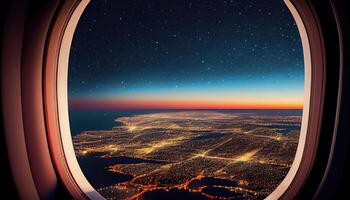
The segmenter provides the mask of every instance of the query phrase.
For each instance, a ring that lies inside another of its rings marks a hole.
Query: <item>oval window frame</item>
[[[48,136],[55,165],[59,175],[65,186],[75,198],[104,199],[91,185],[86,179],[82,172],[75,156],[69,125],[67,86],[68,80],[68,64],[70,48],[76,26],[85,8],[88,4],[89,0],[74,1],[74,0],[63,5],[59,15],[53,27],[52,35],[49,41],[46,63],[46,68],[45,77],[46,83],[44,88],[48,122],[55,121],[56,123],[48,124]],[[280,184],[266,199],[276,199],[282,197],[289,198],[296,195],[296,191],[300,190],[302,184],[306,179],[313,162],[318,140],[319,126],[318,122],[320,118],[317,108],[323,103],[323,83],[316,87],[316,83],[322,83],[324,63],[322,55],[322,40],[316,18],[312,14],[311,10],[306,3],[292,0],[284,0],[295,20],[301,35],[304,57],[305,76],[304,93],[304,103],[302,124],[297,151],[292,166],[284,179]],[[306,21],[311,26],[305,26]],[[49,114],[50,109],[54,114]],[[309,128],[314,128],[311,132]]]

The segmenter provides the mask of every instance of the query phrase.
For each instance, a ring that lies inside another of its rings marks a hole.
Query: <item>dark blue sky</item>
[[[168,98],[189,99],[200,99],[207,98],[212,101],[233,98],[234,100],[249,101],[260,99],[272,102],[284,101],[299,102],[303,100],[304,70],[302,48],[299,33],[290,12],[281,0],[210,0],[178,0],[174,1],[154,0],[130,0],[126,1],[110,0],[92,0],[80,19],[73,39],[69,67],[69,91],[70,99],[98,98],[133,99],[137,98],[160,99]]]

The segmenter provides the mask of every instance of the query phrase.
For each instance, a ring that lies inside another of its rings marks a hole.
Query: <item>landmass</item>
[[[301,116],[288,116],[248,113],[228,113],[212,111],[183,111],[174,112],[143,114],[119,118],[115,120],[123,124],[110,130],[92,131],[85,131],[74,137],[73,140],[76,154],[79,159],[90,156],[106,161],[105,171],[124,178],[95,189],[108,199],[246,199],[263,199],[275,189],[286,175],[293,161],[298,143],[301,120]]]

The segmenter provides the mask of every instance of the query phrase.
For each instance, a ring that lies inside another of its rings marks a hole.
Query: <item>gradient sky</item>
[[[73,40],[69,64],[69,98],[70,108],[99,109],[211,109],[260,108],[303,108],[304,67],[302,49],[299,33],[290,12],[281,0],[178,0],[174,1],[154,0],[130,0],[126,1],[108,0],[95,0],[90,3],[80,19]]]

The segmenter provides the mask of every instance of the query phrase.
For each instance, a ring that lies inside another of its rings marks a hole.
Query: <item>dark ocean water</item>
[[[184,110],[70,110],[69,113],[71,133],[73,136],[78,134],[82,131],[93,130],[111,130],[115,126],[120,126],[121,124],[115,121],[116,118],[123,117],[134,116],[132,115],[143,114],[155,113],[164,112],[171,112],[186,111]],[[302,116],[302,110],[259,110],[243,109],[238,110],[208,110],[213,111],[224,113],[252,113],[264,115],[269,115],[292,116]],[[202,111],[208,111],[207,109]]]

